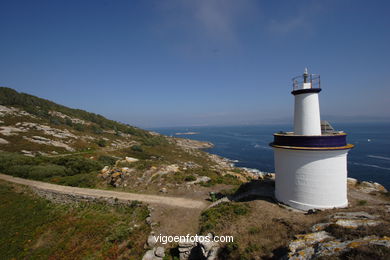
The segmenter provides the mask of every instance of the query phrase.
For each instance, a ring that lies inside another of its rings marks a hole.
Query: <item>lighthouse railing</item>
[[[304,83],[310,83],[310,88],[321,88],[320,79],[320,75],[316,74],[309,74],[305,82],[304,76],[302,75],[292,78],[293,84],[293,88],[294,92],[296,90],[307,88],[306,84],[304,87]]]

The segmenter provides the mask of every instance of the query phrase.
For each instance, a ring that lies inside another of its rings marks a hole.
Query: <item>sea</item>
[[[223,126],[181,127],[159,128],[149,129],[165,135],[212,142],[215,146],[205,151],[227,158],[233,161],[236,166],[254,169],[264,172],[274,172],[274,164],[273,151],[269,145],[273,140],[273,133],[281,131],[292,131],[291,125],[280,125],[234,126]],[[347,138],[348,142],[356,146],[348,153],[348,176],[360,180],[378,182],[390,190],[390,123],[342,123],[338,124],[332,123],[332,126],[337,130],[342,130],[348,134]],[[185,134],[175,135],[178,133],[188,133],[192,132],[196,134]]]

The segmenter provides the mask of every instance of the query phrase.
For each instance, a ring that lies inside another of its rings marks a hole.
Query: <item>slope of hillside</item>
[[[186,189],[182,184],[213,186],[217,184],[229,184],[236,185],[246,180],[253,174],[233,167],[230,163],[222,158],[204,152],[198,149],[212,147],[210,143],[163,136],[159,134],[107,119],[102,116],[77,109],[73,109],[30,95],[18,92],[10,88],[0,87],[0,161],[0,172],[20,177],[46,181],[59,184],[84,187],[119,188],[126,190],[149,192],[169,191],[174,193],[185,194]]]
[[[120,148],[139,143],[146,144],[158,144],[164,142],[164,138],[144,130],[107,119],[100,115],[77,109],[73,109],[53,103],[53,102],[23,93],[19,93],[10,88],[0,87],[0,114],[2,127],[1,131],[4,149],[8,151],[17,151],[21,148],[30,149],[34,151],[53,153],[71,151],[81,151],[85,149],[95,149],[99,147],[105,147]],[[21,133],[23,138],[18,138]]]

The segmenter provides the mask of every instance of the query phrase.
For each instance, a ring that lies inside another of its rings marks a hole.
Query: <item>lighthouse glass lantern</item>
[[[280,132],[274,134],[274,140],[271,144],[274,151],[275,171],[276,175],[275,184],[275,196],[277,200],[294,208],[303,210],[316,209],[322,209],[348,206],[347,193],[347,152],[354,146],[346,142],[346,133],[340,131],[321,129],[319,95],[321,91],[320,76],[308,73],[306,68],[304,74],[293,79],[293,89],[291,93],[295,98],[294,111],[294,132]]]

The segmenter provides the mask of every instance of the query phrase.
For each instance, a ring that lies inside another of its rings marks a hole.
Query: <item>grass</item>
[[[31,195],[30,191],[25,188],[0,182],[0,254],[2,259],[116,259],[120,258],[133,259],[140,259],[144,252],[143,247],[150,229],[145,223],[148,212],[146,206],[136,203],[129,206],[121,205],[111,206],[101,203],[85,203],[61,205],[52,203],[44,199]]]
[[[333,224],[327,227],[325,230],[331,234],[338,239],[345,241],[346,240],[351,240],[356,239],[374,234],[377,236],[382,237],[386,236],[390,238],[390,224],[388,223],[381,223],[381,224],[374,226],[362,226],[355,228],[347,228],[343,227]]]
[[[223,227],[230,222],[234,221],[237,217],[243,216],[249,213],[250,209],[249,204],[230,202],[226,202],[218,205],[205,211],[201,214],[200,221],[200,234],[204,234],[208,232],[214,232],[218,234],[219,231],[223,231]]]
[[[80,156],[71,156],[50,158],[48,157],[29,157],[14,153],[2,152],[0,155],[0,172],[12,175],[18,177],[44,181],[65,185],[83,187],[95,187],[97,180],[96,176],[98,171],[103,167],[103,164],[98,161]]]
[[[359,200],[357,204],[359,206],[363,206],[367,204],[367,201],[365,200]]]
[[[388,260],[390,256],[390,248],[388,248],[384,246],[373,245],[369,245],[367,246],[363,246],[355,248],[349,251],[345,252],[340,255],[340,259],[345,259],[364,260],[369,259],[384,260]]]

